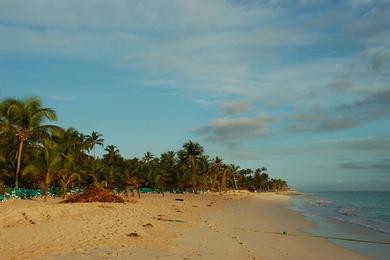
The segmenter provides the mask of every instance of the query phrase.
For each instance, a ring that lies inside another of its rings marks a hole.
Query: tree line
[[[206,190],[213,191],[225,191],[229,189],[246,189],[264,191],[284,190],[288,188],[286,180],[270,178],[265,167],[261,167],[257,169],[241,169],[238,165],[224,163],[220,157],[212,158],[205,153],[203,147],[198,143],[190,141],[186,142],[179,151],[166,151],[158,157],[147,151],[142,158],[127,159],[122,156],[118,148],[113,145],[105,146],[103,136],[96,132],[86,135],[73,128],[65,129],[50,123],[57,120],[56,112],[52,109],[44,107],[41,100],[35,97],[23,99],[4,99],[0,101],[0,189],[6,185],[10,186],[42,189],[46,197],[50,185],[60,187],[64,195],[72,187],[99,187],[113,190],[128,191],[129,189],[138,191],[142,188],[152,188],[164,194],[164,190],[182,192],[189,190],[195,193]],[[102,158],[96,157],[96,150],[99,146],[105,148]]]

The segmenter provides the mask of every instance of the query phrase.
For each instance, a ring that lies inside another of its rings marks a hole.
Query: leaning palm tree
[[[191,141],[189,141],[183,145],[183,148],[178,154],[180,160],[180,164],[185,166],[188,171],[190,172],[191,180],[191,184],[193,193],[197,193],[196,185],[198,184],[196,183],[197,177],[197,172],[198,174],[202,163],[202,156],[204,151],[202,146],[198,143],[194,143]]]
[[[19,188],[19,178],[21,167],[21,161],[24,147],[27,142],[47,135],[48,131],[56,129],[57,127],[53,125],[44,125],[45,120],[52,121],[57,120],[55,111],[50,108],[44,108],[40,99],[38,98],[33,97],[22,100],[16,99],[9,99],[3,100],[0,104],[0,114],[3,119],[0,126],[3,132],[10,132],[16,135],[18,140],[18,145],[15,159],[17,162],[15,176],[15,187]]]
[[[63,195],[62,197],[65,198],[66,194],[68,190],[69,185],[75,182],[76,181],[80,181],[81,177],[79,173],[71,171],[70,169],[63,169],[59,171],[59,175],[60,179],[59,181],[62,187]]]
[[[239,180],[241,176],[239,170],[240,167],[236,165],[232,164],[229,165],[230,171],[231,176],[234,189],[238,190],[239,189],[237,181],[238,178]]]

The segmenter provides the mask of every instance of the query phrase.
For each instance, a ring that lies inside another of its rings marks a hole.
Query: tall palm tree
[[[17,136],[18,142],[17,152],[15,157],[17,162],[15,176],[15,187],[19,188],[19,178],[21,167],[21,161],[24,147],[27,142],[47,135],[48,131],[56,129],[56,126],[52,125],[44,125],[45,120],[54,121],[57,119],[55,111],[50,108],[44,108],[40,99],[35,97],[31,97],[23,100],[15,99],[6,99],[0,103],[0,116],[3,118],[1,124],[2,131],[11,132]]]
[[[211,174],[212,172],[211,179],[211,183],[210,188],[213,192],[215,189],[215,187],[217,183],[217,181],[222,175],[224,170],[224,166],[223,161],[220,157],[216,156],[213,160],[211,164]],[[222,185],[219,185],[221,190]]]
[[[197,193],[196,184],[197,186],[196,178],[202,163],[202,157],[204,150],[202,146],[198,143],[194,143],[191,141],[189,141],[184,144],[182,149],[178,154],[180,160],[180,164],[185,165],[189,172],[190,172],[191,178],[191,184],[193,192],[193,193]]]
[[[93,149],[93,154],[95,161],[96,159],[96,146],[103,146],[104,144],[104,140],[102,137],[101,139],[102,135],[97,132],[92,132],[92,134],[86,136],[87,143],[90,145],[91,149]]]
[[[109,145],[105,148],[106,154],[103,155],[104,159],[107,164],[109,170],[105,186],[107,187],[108,183],[112,181],[114,173],[114,164],[117,158],[118,159],[120,156],[120,152],[118,148],[117,150],[117,147],[113,145]]]

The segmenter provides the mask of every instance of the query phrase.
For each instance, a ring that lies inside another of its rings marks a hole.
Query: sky
[[[59,126],[74,127],[86,134],[96,131],[104,135],[105,143],[117,145],[125,158],[140,157],[148,150],[156,155],[168,150],[179,150],[184,142],[191,140],[203,145],[206,153],[223,157],[226,163],[235,163],[244,168],[268,167],[269,175],[286,179],[293,188],[303,190],[390,190],[390,18],[390,0],[163,0],[138,1],[132,0],[66,0],[0,0],[0,98],[37,96],[41,97],[45,106],[54,108],[57,112]]]

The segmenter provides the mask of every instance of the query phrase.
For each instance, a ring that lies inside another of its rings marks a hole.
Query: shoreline
[[[292,204],[291,197],[284,195],[268,194],[232,193],[223,195],[213,194],[194,195],[190,194],[168,194],[164,197],[156,194],[145,195],[135,203],[118,204],[104,203],[76,204],[59,204],[53,198],[47,203],[39,201],[11,201],[0,204],[0,250],[5,259],[31,258],[36,259],[44,257],[50,259],[94,259],[98,258],[135,259],[213,259],[221,257],[227,259],[328,259],[330,254],[340,258],[357,259],[368,259],[352,251],[338,246],[325,239],[279,235],[271,232],[286,232],[303,233],[303,229],[313,227],[314,223],[306,220],[302,213],[288,208]],[[139,237],[130,237],[130,233],[137,233]],[[179,197],[184,201],[175,201]]]
[[[311,235],[318,236],[326,236],[329,241],[337,246],[342,247],[371,258],[378,259],[386,259],[385,256],[389,254],[390,250],[388,243],[390,243],[389,234],[375,229],[352,222],[348,218],[345,220],[339,218],[344,216],[339,214],[340,208],[344,207],[342,204],[337,206],[331,207],[317,205],[312,201],[328,201],[328,197],[321,197],[321,193],[317,193],[315,199],[302,197],[303,198],[293,198],[294,205],[290,209],[299,212],[308,220],[316,224],[314,227],[303,230],[305,232]],[[332,201],[332,203],[338,203],[333,201]],[[353,218],[354,214],[350,217]]]

